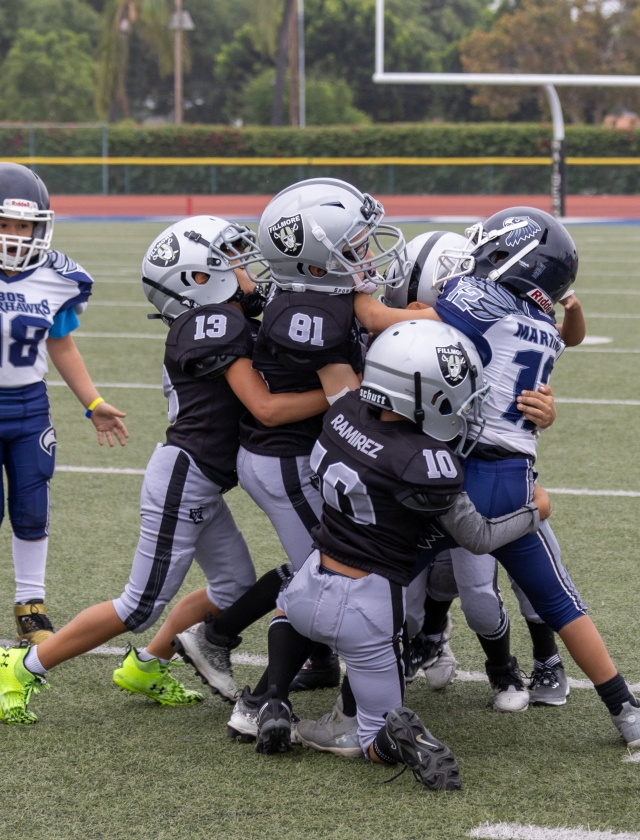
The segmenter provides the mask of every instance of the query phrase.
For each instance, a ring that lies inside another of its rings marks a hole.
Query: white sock
[[[145,662],[150,661],[154,659],[158,659],[161,664],[167,664],[169,660],[158,657],[152,655],[144,648],[138,652],[138,660]]]
[[[48,536],[41,540],[33,541],[18,539],[14,533],[12,543],[16,588],[15,603],[23,603],[36,599],[44,600],[45,594],[45,574],[48,544]]]
[[[47,670],[42,665],[39,659],[37,651],[37,645],[30,648],[24,659],[24,664],[25,668],[35,675],[46,676]]]

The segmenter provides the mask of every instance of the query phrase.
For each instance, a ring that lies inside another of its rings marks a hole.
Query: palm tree
[[[114,122],[119,110],[126,118],[131,114],[126,91],[130,35],[134,27],[143,39],[152,46],[157,56],[160,75],[165,76],[173,71],[173,37],[169,28],[170,0],[107,0],[103,14],[103,27],[101,41],[96,103],[98,113]],[[183,63],[188,69],[189,57],[185,49]]]

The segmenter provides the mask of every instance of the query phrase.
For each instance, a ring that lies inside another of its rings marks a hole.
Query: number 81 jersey
[[[93,279],[79,266],[60,252],[52,251],[43,265],[34,269],[23,271],[10,278],[0,271],[0,388],[18,388],[41,382],[48,369],[47,362],[46,341],[57,314],[85,303],[91,293]]]
[[[536,391],[540,385],[548,383],[554,364],[566,347],[560,337],[552,315],[545,314],[538,307],[519,298],[502,285],[488,280],[464,277],[447,282],[434,308],[443,322],[458,329],[471,339],[479,352],[484,368],[484,377],[492,386],[482,411],[486,424],[480,439],[484,443],[501,446],[512,451],[536,457],[535,424],[527,420],[517,407],[516,398],[524,390]]]

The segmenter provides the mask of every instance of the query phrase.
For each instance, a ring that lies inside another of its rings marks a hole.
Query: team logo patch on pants
[[[202,523],[204,519],[203,516],[203,507],[201,506],[196,508],[190,509],[189,515],[194,524],[198,524]]]
[[[39,441],[41,448],[51,457],[53,450],[57,443],[55,429],[51,426],[41,433]]]

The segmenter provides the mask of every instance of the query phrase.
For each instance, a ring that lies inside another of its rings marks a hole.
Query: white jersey
[[[93,280],[81,267],[60,252],[51,251],[45,263],[40,267],[23,271],[10,278],[0,271],[0,388],[19,388],[40,382],[48,371],[46,340],[53,325],[55,316],[76,308],[80,310],[85,304],[91,292]]]
[[[565,344],[560,338],[552,315],[546,314],[532,304],[518,298],[505,287],[495,282],[468,277],[454,278],[446,284],[435,308],[442,321],[460,330],[473,341],[483,361],[485,379],[490,383],[491,389],[483,410],[486,426],[480,438],[482,442],[535,457],[537,441],[535,436],[536,426],[519,411],[516,404],[516,397],[524,390],[536,391],[540,385],[548,383],[555,362],[564,350]]]

